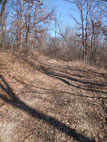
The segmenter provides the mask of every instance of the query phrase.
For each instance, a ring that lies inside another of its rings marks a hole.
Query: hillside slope
[[[34,54],[25,58],[20,53],[20,58],[16,56],[13,57],[9,52],[5,52],[4,54],[0,55],[0,142],[107,142],[106,136],[107,124],[106,126],[107,117],[106,119],[107,107],[107,73],[105,70],[92,67],[76,62],[68,62],[58,61],[42,56],[38,54]]]

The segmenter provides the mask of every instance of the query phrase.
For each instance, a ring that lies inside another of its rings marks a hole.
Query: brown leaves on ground
[[[107,99],[107,73],[104,69],[100,69],[93,67],[85,65],[79,62],[69,62],[57,61],[54,59],[50,59],[35,53],[31,56],[24,58],[21,54],[14,57],[9,53],[5,52],[0,58],[0,117],[0,142],[51,142],[90,142],[106,142],[106,128]]]

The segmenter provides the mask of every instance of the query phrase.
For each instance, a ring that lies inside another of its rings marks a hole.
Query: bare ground
[[[99,69],[94,67],[88,66],[78,62],[68,62],[58,61],[41,56],[37,54],[27,57],[27,59],[15,56],[11,56],[9,52],[6,52],[0,56],[0,142],[106,142],[107,140],[106,129],[107,131],[107,116],[106,118],[107,110],[107,72],[103,69]]]

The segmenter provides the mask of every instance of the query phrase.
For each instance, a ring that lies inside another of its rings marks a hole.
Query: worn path
[[[0,71],[1,72],[0,79],[0,142],[106,142],[106,126],[107,90],[107,75],[106,71],[98,71],[97,69],[90,67],[86,67],[82,65],[75,63],[57,62],[56,60],[44,59],[43,61],[41,57],[39,60],[31,60],[24,62],[17,60],[13,64],[11,55],[10,57],[9,55],[7,60],[7,55],[3,55],[3,60]]]

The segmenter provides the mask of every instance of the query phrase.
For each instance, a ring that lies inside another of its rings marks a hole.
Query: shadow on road
[[[6,94],[4,97],[3,92],[2,95],[0,92],[0,98],[7,103],[13,106],[14,107],[15,107],[22,110],[27,113],[33,117],[43,121],[50,125],[54,127],[63,133],[64,133],[69,136],[76,140],[76,141],[81,142],[95,142],[95,140],[93,140],[77,132],[76,131],[75,129],[71,129],[70,127],[63,123],[50,116],[45,115],[47,114],[42,113],[37,110],[33,108],[32,108],[18,98],[11,87],[10,86],[6,81],[2,75],[0,77],[1,82],[0,80],[1,84],[0,82],[0,88],[3,90],[1,91],[6,93],[4,94]]]
[[[58,73],[56,69],[56,71],[54,70],[50,70],[46,68],[43,66],[41,66],[40,69],[40,71],[51,77],[55,78],[61,81],[70,86],[72,86],[76,88],[81,89],[88,91],[90,91],[98,93],[106,94],[107,96],[107,92],[101,90],[100,87],[107,87],[107,84],[95,82],[81,80],[73,77],[71,77],[65,74],[61,73],[61,71],[59,72]],[[71,80],[72,81],[82,84],[87,85],[92,87],[90,88],[89,86],[89,88],[86,86],[77,85],[71,84]],[[97,88],[96,87],[100,89],[94,89],[92,88]],[[105,99],[107,99],[106,97]]]

